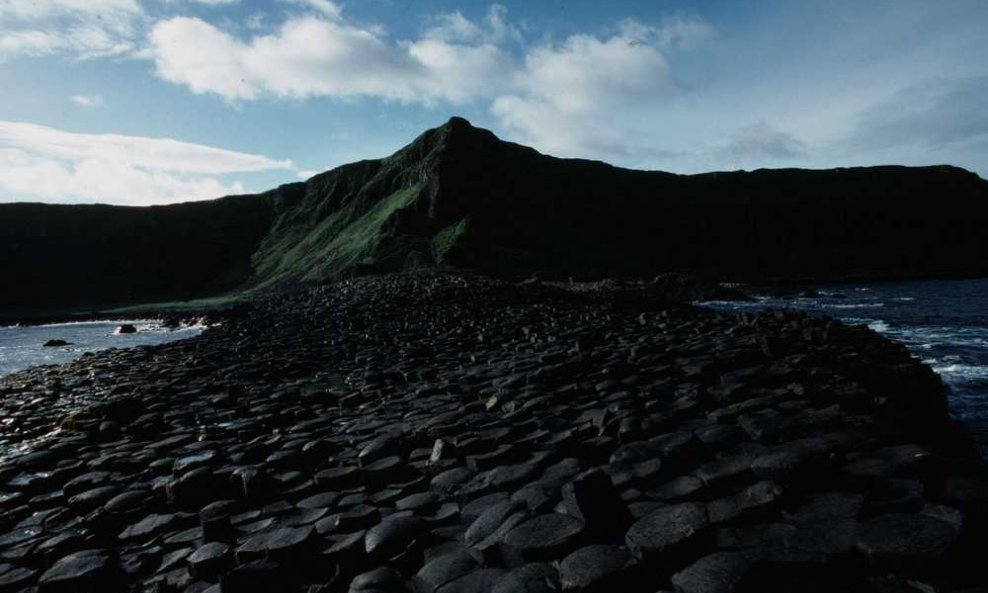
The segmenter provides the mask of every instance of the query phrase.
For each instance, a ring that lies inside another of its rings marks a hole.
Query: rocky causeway
[[[948,416],[945,389],[937,375],[898,345],[867,329],[793,312],[730,315],[676,303],[656,286],[641,282],[513,283],[465,275],[426,273],[352,279],[258,298],[195,338],[166,344],[92,354],[60,367],[42,367],[0,378],[4,417],[0,438],[10,452],[0,466],[0,592],[169,592],[538,593],[554,591],[719,593],[753,591],[929,592],[988,591],[983,551],[988,549],[988,471],[962,430]]]

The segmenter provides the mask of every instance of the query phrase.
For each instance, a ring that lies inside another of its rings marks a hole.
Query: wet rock
[[[102,550],[85,550],[71,554],[60,559],[50,568],[41,575],[38,581],[38,593],[96,593],[102,591],[113,590],[114,567],[109,557]]]
[[[130,490],[114,497],[107,501],[103,508],[108,512],[113,513],[126,513],[140,510],[144,508],[150,498],[150,492],[143,490]]]
[[[180,521],[179,517],[174,514],[151,514],[134,524],[126,528],[118,537],[123,540],[130,539],[142,540],[150,538],[177,525]]]

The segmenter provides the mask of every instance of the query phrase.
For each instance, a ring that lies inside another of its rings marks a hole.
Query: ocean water
[[[894,282],[889,283],[824,285],[800,289],[792,296],[763,296],[752,302],[714,301],[700,304],[718,309],[735,311],[780,308],[798,309],[814,314],[831,316],[853,324],[865,324],[881,334],[905,344],[914,355],[928,364],[940,375],[950,391],[951,414],[957,419],[965,423],[976,441],[988,452],[988,279]]]
[[[61,364],[78,357],[84,353],[107,349],[159,344],[191,337],[201,332],[205,328],[195,325],[185,326],[172,330],[164,327],[156,321],[146,320],[107,320],[22,327],[0,327],[0,376],[38,365]],[[139,331],[133,334],[114,334],[115,329],[125,322],[134,325]],[[73,344],[65,347],[43,347],[44,342],[52,339],[60,339]]]

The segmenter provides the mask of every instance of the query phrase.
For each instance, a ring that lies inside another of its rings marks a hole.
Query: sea
[[[984,454],[988,454],[988,279],[910,281],[862,284],[835,284],[800,287],[791,291],[759,296],[750,302],[708,301],[700,305],[734,312],[784,308],[837,318],[847,323],[865,325],[882,335],[905,344],[913,355],[929,365],[939,374],[949,390],[951,415],[957,420],[965,424]]]
[[[14,326],[0,327],[0,376],[40,365],[62,364],[77,358],[86,352],[92,352],[113,348],[124,348],[165,343],[198,335],[205,327],[200,325],[188,325],[173,329],[165,328],[157,320],[107,320],[78,322],[31,326]],[[139,331],[131,334],[118,334],[114,331],[123,324],[132,324]],[[48,340],[64,340],[72,345],[62,347],[43,347]]]

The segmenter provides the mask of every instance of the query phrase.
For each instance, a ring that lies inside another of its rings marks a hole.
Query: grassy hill
[[[516,144],[505,142],[457,117],[387,158],[351,164],[262,194],[151,208],[0,203],[0,315],[180,300],[262,289],[293,282],[317,282],[348,275],[445,264],[508,277],[540,273],[546,277],[648,276],[667,271],[688,271],[734,280],[867,278],[986,275],[988,267],[988,182],[957,167],[880,167],[815,170],[786,169],[683,175],[622,169],[599,162],[553,158]]]

